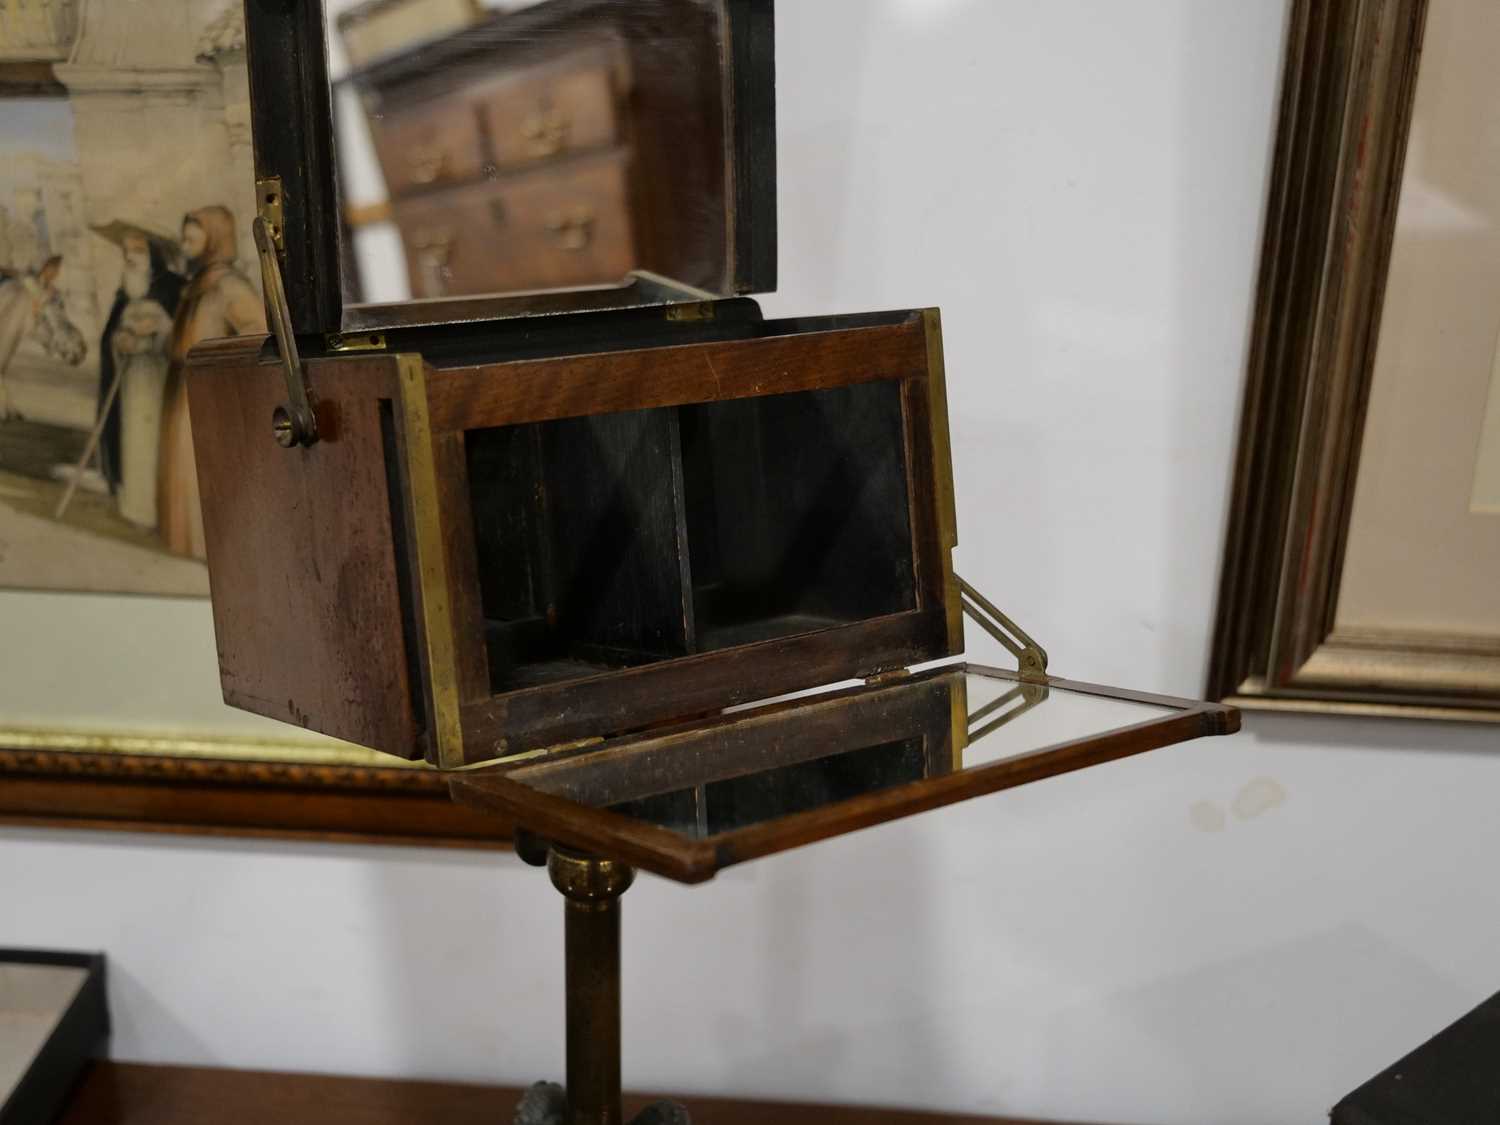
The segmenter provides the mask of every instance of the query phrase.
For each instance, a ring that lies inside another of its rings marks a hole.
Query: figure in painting
[[[55,467],[52,475],[68,484],[52,515],[55,520],[64,517],[79,487],[88,487],[114,495],[120,515],[141,529],[155,530],[157,519],[157,485],[161,419],[167,370],[167,346],[184,279],[168,266],[176,246],[167,238],[136,225],[118,220],[91,229],[121,248],[121,279],[101,338],[95,424],[75,465]],[[90,464],[98,464],[98,474],[91,472]]]
[[[181,247],[188,261],[189,279],[174,320],[169,351],[169,367],[162,418],[158,502],[158,526],[164,546],[174,553],[201,559],[206,555],[185,378],[185,360],[192,347],[204,340],[266,331],[264,309],[257,291],[238,265],[234,214],[223,206],[210,206],[189,213],[183,221]]]
[[[55,256],[46,261],[39,271],[7,278],[0,285],[0,422],[16,414],[6,386],[6,374],[23,339],[32,335],[50,356],[73,367],[81,363],[88,350],[81,333],[68,318],[62,295],[55,286],[64,260]]]
[[[175,250],[169,240],[133,224],[118,222],[92,229],[120,247],[123,261],[120,283],[101,336],[98,400],[98,464],[110,492],[118,498],[121,514],[140,526],[155,526],[157,450],[166,361],[166,344],[185,280],[168,265]],[[131,447],[130,488],[125,490],[124,448],[128,443]],[[132,440],[125,440],[124,431],[129,430]]]

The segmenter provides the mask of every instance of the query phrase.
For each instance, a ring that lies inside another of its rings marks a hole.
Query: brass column
[[[565,896],[566,1078],[569,1125],[622,1125],[621,1072],[620,898],[633,882],[634,870],[622,863],[571,853],[554,847],[548,854],[548,870],[555,887]]]

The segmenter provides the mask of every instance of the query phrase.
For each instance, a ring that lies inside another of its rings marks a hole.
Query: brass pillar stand
[[[545,859],[553,884],[565,897],[566,1085],[566,1090],[551,1083],[538,1083],[526,1095],[516,1113],[514,1125],[623,1125],[621,1066],[620,898],[634,881],[634,869],[617,861],[600,859],[552,847]],[[631,1125],[690,1125],[683,1107],[664,1101],[648,1106]]]

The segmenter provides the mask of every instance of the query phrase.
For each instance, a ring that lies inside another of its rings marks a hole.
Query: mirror
[[[514,766],[505,777],[531,790],[618,814],[694,839],[706,839],[923,782],[1033,757],[1040,775],[1067,770],[1068,748],[1182,713],[1171,701],[1151,702],[1109,697],[1067,687],[1021,682],[971,667],[932,672],[879,690],[805,699],[803,707],[771,706],[745,711],[741,723],[717,723],[624,742],[603,753],[586,749]],[[1056,766],[1045,764],[1056,750]]]
[[[351,306],[423,306],[419,318],[444,319],[432,304],[542,295],[555,308],[694,301],[749,290],[753,284],[736,249],[737,149],[746,138],[735,118],[735,10],[763,0],[326,0],[324,7],[342,228],[344,329],[366,326],[371,315],[350,317]]]
[[[548,839],[592,854],[615,855],[646,870],[683,882],[701,882],[725,867],[979,796],[1185,741],[1238,730],[1237,715],[1229,709],[1063,681],[1031,682],[988,668],[950,664],[891,681],[773,700],[687,725],[555,752],[493,770],[474,770],[452,775],[450,790],[461,803],[509,818],[521,831],[523,848]]]

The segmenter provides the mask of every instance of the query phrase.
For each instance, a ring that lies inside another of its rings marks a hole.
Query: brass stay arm
[[[1048,658],[1044,649],[1002,611],[987,599],[961,577],[954,574],[960,590],[962,610],[1018,660],[1020,676],[1024,680],[1045,679]]]
[[[262,180],[257,184],[259,211],[251,226],[260,262],[265,294],[270,307],[272,326],[277,342],[287,389],[288,403],[277,407],[273,414],[273,430],[276,441],[285,448],[314,445],[318,440],[317,418],[311,404],[311,389],[297,347],[279,259],[283,243],[281,223],[282,201],[279,180]]]

